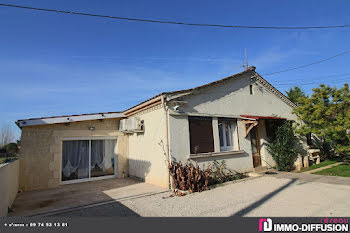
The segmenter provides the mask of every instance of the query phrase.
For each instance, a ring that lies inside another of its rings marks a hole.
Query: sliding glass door
[[[110,175],[114,175],[114,163],[115,157],[114,150],[116,142],[116,140],[91,140],[91,167],[90,165],[91,173],[91,177],[96,177]]]
[[[63,141],[62,154],[62,181],[88,178],[89,176],[89,140],[75,140],[73,141]]]
[[[99,139],[97,140],[91,139],[87,140],[67,140],[63,141],[62,148],[62,181],[70,181],[82,179],[88,179],[97,177],[112,176],[116,175],[117,157],[115,152],[116,144],[116,139]]]

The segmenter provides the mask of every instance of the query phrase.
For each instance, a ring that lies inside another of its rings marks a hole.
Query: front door
[[[253,167],[260,167],[261,165],[260,149],[258,133],[257,132],[256,127],[253,127],[250,132],[250,136],[252,151],[253,163]]]

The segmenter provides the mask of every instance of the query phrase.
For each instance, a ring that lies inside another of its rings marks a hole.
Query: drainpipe
[[[164,95],[161,96],[161,101],[163,106],[165,110],[166,128],[166,151],[167,155],[166,155],[168,158],[168,162],[171,163],[170,147],[169,144],[169,128],[168,123],[169,125],[169,118],[168,120],[169,114],[169,110],[164,99]],[[167,168],[168,172],[167,173],[168,175],[169,189],[172,189],[172,183],[169,170],[168,171],[168,166]]]

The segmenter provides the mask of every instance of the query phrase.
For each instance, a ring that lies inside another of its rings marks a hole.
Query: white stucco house
[[[166,160],[197,162],[201,167],[215,160],[219,161],[224,160],[229,168],[238,172],[250,172],[259,167],[273,167],[275,163],[267,151],[265,143],[269,140],[273,128],[283,120],[297,121],[296,115],[291,114],[295,104],[255,72],[255,67],[249,67],[247,70],[223,79],[195,88],[171,92],[164,92],[122,112],[115,112],[38,118],[19,120],[15,123],[22,129],[20,171],[20,186],[23,190],[44,189],[69,183],[116,177],[134,176],[146,182],[164,187],[169,187],[170,180]]]

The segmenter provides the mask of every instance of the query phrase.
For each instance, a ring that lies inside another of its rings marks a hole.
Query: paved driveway
[[[53,216],[350,216],[350,201],[349,196],[350,192],[349,179],[344,178],[342,183],[338,179],[336,184],[330,184],[331,179],[327,177],[326,182],[319,177],[308,177],[317,175],[309,175],[305,177],[299,174],[296,176],[290,173],[283,173],[276,175],[267,175],[253,179],[221,186],[211,190],[200,193],[196,193],[181,197],[170,197],[170,192],[155,194],[112,202],[105,204],[99,204],[61,213],[57,213]],[[320,180],[323,182],[316,182]]]

